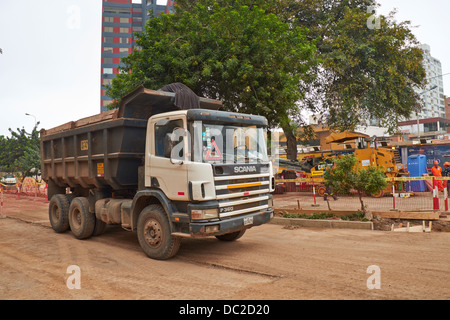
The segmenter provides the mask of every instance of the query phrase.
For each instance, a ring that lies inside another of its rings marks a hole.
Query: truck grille
[[[217,176],[214,178],[215,182],[216,197],[219,203],[219,210],[220,218],[224,218],[244,214],[261,211],[268,208],[268,204],[270,189],[270,176],[268,172],[263,174],[256,174],[232,176]]]

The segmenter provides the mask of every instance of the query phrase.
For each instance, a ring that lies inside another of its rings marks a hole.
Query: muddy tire
[[[69,212],[69,224],[72,232],[77,239],[86,239],[92,236],[95,226],[95,215],[89,212],[89,203],[87,198],[83,197],[78,197],[73,199],[70,205]]]
[[[320,185],[317,190],[317,193],[319,197],[324,197],[326,192],[326,187],[322,185]]]
[[[378,192],[371,194],[371,197],[376,198],[380,198],[384,197],[385,192],[383,191],[385,190],[379,190]]]
[[[160,260],[165,260],[171,258],[178,252],[182,238],[172,236],[169,220],[163,208],[159,205],[150,205],[143,209],[138,218],[137,229],[138,240],[142,249],[149,258]]]
[[[49,205],[49,217],[50,223],[54,231],[58,233],[63,233],[69,229],[69,221],[68,216],[70,203],[68,197],[63,194],[57,194],[52,196]]]
[[[95,218],[95,224],[92,236],[98,236],[104,233],[105,230],[107,225],[105,222],[99,219]]]
[[[246,230],[247,229],[243,229],[243,230],[238,231],[222,235],[220,235],[216,236],[216,238],[222,241],[234,241],[242,237],[244,234]]]

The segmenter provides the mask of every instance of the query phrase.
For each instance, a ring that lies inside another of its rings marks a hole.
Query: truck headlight
[[[192,209],[191,212],[191,216],[192,220],[202,220],[218,218],[219,216],[218,209],[216,208],[212,209]]]

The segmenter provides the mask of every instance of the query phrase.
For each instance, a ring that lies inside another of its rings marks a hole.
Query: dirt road
[[[450,233],[398,233],[377,231],[330,229],[284,229],[280,226],[269,224],[251,229],[238,241],[231,243],[222,242],[215,239],[183,239],[180,251],[176,257],[167,261],[156,261],[147,258],[141,250],[135,234],[110,226],[102,236],[81,241],[74,238],[71,233],[57,234],[50,228],[47,215],[47,204],[41,201],[17,200],[12,197],[6,197],[4,211],[8,218],[0,219],[0,299],[186,299],[190,300],[267,299],[283,300],[300,299],[450,299]],[[73,265],[78,266],[81,289],[69,289],[67,285],[73,274],[68,267]],[[380,283],[380,289],[368,289],[368,279],[370,284]],[[367,274],[368,266],[378,266],[374,270]]]

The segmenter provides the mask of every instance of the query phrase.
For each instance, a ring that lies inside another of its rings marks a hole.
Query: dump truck
[[[107,225],[119,225],[125,230],[137,233],[139,244],[147,256],[154,259],[169,259],[177,253],[183,237],[214,237],[224,241],[232,241],[241,237],[248,228],[264,224],[273,217],[272,196],[275,181],[271,163],[267,153],[266,131],[268,123],[266,117],[232,112],[219,111],[222,102],[212,99],[186,97],[186,88],[171,90],[152,90],[140,86],[122,99],[119,108],[50,129],[41,131],[41,162],[43,180],[48,183],[49,217],[53,229],[59,233],[71,230],[76,239],[84,239],[102,234]]]

